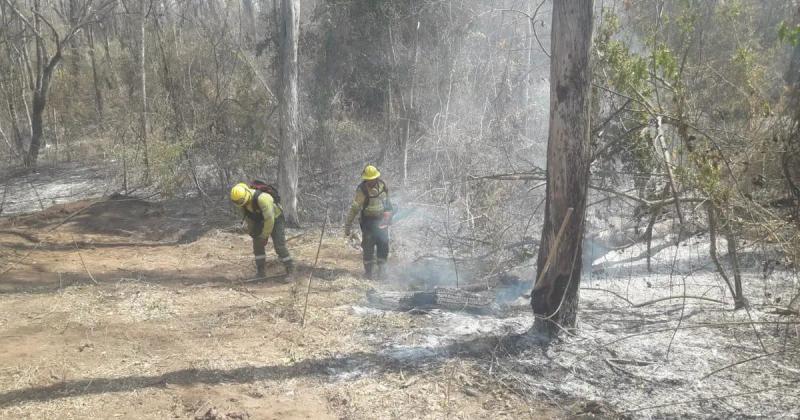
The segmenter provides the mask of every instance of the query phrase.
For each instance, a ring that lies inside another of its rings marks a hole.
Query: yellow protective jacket
[[[242,209],[244,215],[248,225],[248,230],[252,236],[267,239],[271,235],[274,225],[275,219],[281,215],[282,211],[279,205],[275,203],[273,197],[267,193],[251,190],[252,195],[256,200],[251,199]]]
[[[393,207],[390,200],[388,188],[384,182],[379,179],[377,183],[371,188],[367,187],[367,184],[363,182],[357,187],[355,197],[350,209],[345,226],[349,228],[352,224],[356,217],[360,212],[362,218],[370,218],[375,219],[382,218],[385,212],[393,212]]]

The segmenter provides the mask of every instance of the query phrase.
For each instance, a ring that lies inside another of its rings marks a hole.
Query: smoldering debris
[[[775,302],[789,302],[798,283],[797,273],[773,271],[765,281],[760,265],[747,266],[743,272],[745,294],[751,300],[748,309],[735,311],[727,289],[707,261],[708,244],[701,237],[675,246],[665,246],[652,256],[652,273],[640,257],[644,244],[606,254],[596,262],[606,267],[605,272],[588,275],[582,284],[579,329],[544,347],[518,340],[516,346],[501,346],[502,337],[525,337],[534,319],[527,308],[518,308],[512,316],[499,317],[495,312],[479,314],[440,307],[398,316],[414,317],[414,328],[406,332],[374,336],[370,338],[383,346],[382,356],[408,364],[432,364],[456,357],[485,358],[485,373],[531,397],[556,401],[598,401],[609,415],[634,418],[785,417],[798,414],[800,375],[800,319],[775,310]],[[371,310],[357,311],[365,317],[385,316],[370,303]],[[495,302],[500,293],[496,290],[480,296]],[[406,307],[435,302],[410,300]]]
[[[369,290],[366,295],[368,304],[373,307],[383,309],[401,311],[440,309],[451,311],[464,311],[473,313],[501,315],[510,311],[514,301],[532,290],[532,283],[510,273],[485,274],[481,272],[479,260],[469,260],[457,265],[443,258],[437,258],[428,256],[417,260],[391,273],[389,283],[390,288],[399,290]]]
[[[453,288],[436,288],[431,291],[401,292],[386,292],[373,290],[367,293],[367,301],[374,306],[386,309],[406,311],[417,309],[423,310],[439,308],[449,310],[482,313],[498,313],[502,308],[495,303],[494,299],[475,293]]]

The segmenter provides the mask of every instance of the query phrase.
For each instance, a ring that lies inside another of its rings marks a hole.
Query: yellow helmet
[[[363,171],[361,176],[362,180],[369,181],[369,180],[373,180],[379,178],[381,174],[380,173],[376,167],[372,165],[367,165]]]
[[[252,198],[252,193],[249,187],[244,183],[238,183],[231,189],[230,196],[232,202],[239,207],[243,206]]]

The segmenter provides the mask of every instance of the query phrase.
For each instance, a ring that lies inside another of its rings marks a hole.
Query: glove
[[[269,239],[270,238],[264,238],[263,241],[263,245],[266,247],[268,243]]]
[[[382,220],[379,226],[380,229],[384,229],[388,228],[391,224],[392,218],[392,213],[387,211],[386,210],[383,214]]]
[[[351,228],[352,227],[348,226],[344,228],[344,234],[346,238],[349,238],[351,235]]]

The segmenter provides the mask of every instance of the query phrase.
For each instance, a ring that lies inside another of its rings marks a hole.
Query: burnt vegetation
[[[335,356],[250,368],[176,370],[160,374],[130,372],[120,379],[87,375],[24,387],[0,380],[0,411],[18,403],[125,391],[165,383],[252,383],[274,374],[290,379],[360,364],[383,374],[418,374],[432,365],[446,376],[451,363],[476,363],[470,369],[523,401],[570,402],[552,416],[788,416],[796,401],[800,308],[800,13],[797,1],[381,0],[240,0],[0,0],[0,295],[47,294],[84,283],[99,288],[136,276],[169,288],[204,280],[210,288],[233,283],[254,299],[246,313],[290,313],[267,300],[271,289],[250,290],[240,261],[214,261],[214,266],[144,266],[92,267],[92,253],[134,249],[119,259],[176,246],[187,254],[200,242],[207,262],[239,232],[227,195],[233,183],[262,178],[277,184],[290,227],[289,246],[314,248],[317,259],[299,252],[303,292],[287,291],[292,313],[303,313],[292,299],[311,294],[312,280],[330,286],[347,277],[333,304],[355,306],[366,321],[346,325],[367,330],[398,313],[426,319],[438,346],[431,350],[388,325],[363,334],[370,347],[384,342],[430,352],[350,351],[358,357]],[[374,163],[389,182],[395,206],[389,276],[381,285],[351,280],[353,271],[331,247],[357,252],[332,236],[340,234],[362,167]],[[75,271],[49,265],[48,255],[81,257]],[[359,415],[336,395],[337,415]],[[447,402],[439,415],[450,415],[450,385],[447,381]]]

